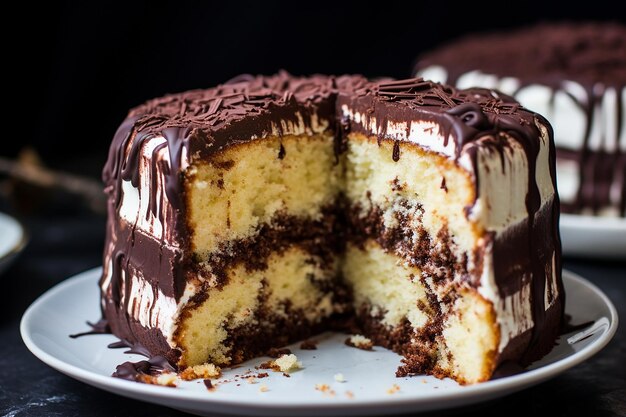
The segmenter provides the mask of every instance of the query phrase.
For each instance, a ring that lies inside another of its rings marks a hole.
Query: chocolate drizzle
[[[393,147],[392,159],[394,162],[398,162],[400,158],[400,150],[399,141],[395,141]]]
[[[95,323],[87,321],[87,325],[91,327],[90,331],[83,332],[69,335],[70,338],[76,338],[88,335],[101,334],[112,334],[107,320],[102,318]]]
[[[136,343],[132,343],[126,340],[118,340],[120,341],[109,344],[108,348],[114,349],[121,348],[130,348],[123,353],[132,354],[138,354],[147,357],[148,360],[133,362],[127,361],[117,366],[115,372],[111,375],[114,377],[127,380],[141,382],[147,382],[149,377],[157,376],[164,372],[175,372],[178,370],[164,357],[159,355],[155,356],[151,356],[150,351],[140,344]]]
[[[162,356],[156,356],[148,359],[136,362],[127,361],[117,366],[115,371],[111,376],[122,379],[139,382],[145,382],[147,381],[145,377],[152,377],[157,376],[164,372],[175,372],[176,368],[172,367],[166,358]]]

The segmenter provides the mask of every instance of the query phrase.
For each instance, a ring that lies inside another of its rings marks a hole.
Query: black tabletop
[[[0,278],[2,297],[0,320],[0,415],[12,416],[181,416],[186,414],[174,410],[110,394],[70,378],[52,369],[40,361],[27,350],[19,334],[19,324],[21,316],[30,303],[52,286],[77,273],[101,264],[101,253],[104,236],[104,218],[81,210],[44,210],[44,213],[22,217],[30,235],[30,242],[19,258]],[[530,416],[550,410],[552,415],[626,416],[626,325],[621,325],[611,343],[593,358],[549,381],[501,399],[474,406],[433,414],[438,415],[455,414],[489,416]],[[566,259],[564,266],[595,283],[606,293],[616,306],[621,317],[626,317],[626,261],[619,262],[573,259]]]

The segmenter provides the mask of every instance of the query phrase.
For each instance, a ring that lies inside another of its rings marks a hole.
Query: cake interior
[[[186,193],[192,250],[197,268],[196,284],[202,287],[181,312],[180,324],[173,336],[182,353],[179,364],[184,367],[209,362],[219,365],[232,365],[333,326],[346,317],[352,317],[352,325],[376,343],[406,356],[398,375],[425,373],[452,377],[465,384],[488,379],[494,369],[499,336],[492,305],[464,282],[479,266],[476,247],[485,232],[463,213],[475,200],[471,175],[443,157],[406,142],[400,143],[356,133],[347,134],[347,151],[337,156],[333,132],[313,135],[290,135],[253,140],[234,145],[192,165],[186,176]]]

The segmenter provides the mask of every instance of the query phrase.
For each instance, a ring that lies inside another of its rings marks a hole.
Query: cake
[[[494,88],[513,96],[526,107],[544,115],[554,127],[554,136],[557,152],[557,168],[558,188],[563,212],[613,217],[626,217],[626,26],[610,23],[546,23],[512,31],[467,36],[421,56],[417,61],[415,73],[428,79],[453,85],[459,88],[477,87]]]
[[[485,89],[460,90],[419,79],[370,81],[360,76],[327,76],[295,77],[283,72],[273,76],[241,76],[214,88],[164,96],[133,109],[114,136],[103,175],[108,197],[108,218],[101,287],[101,309],[112,332],[122,340],[142,346],[181,369],[205,363],[228,367],[325,330],[344,328],[404,356],[397,375],[430,374],[468,384],[488,380],[500,364],[511,361],[525,365],[543,356],[552,348],[563,318],[564,293],[562,288],[558,225],[559,202],[555,187],[554,146],[549,122],[504,95]]]

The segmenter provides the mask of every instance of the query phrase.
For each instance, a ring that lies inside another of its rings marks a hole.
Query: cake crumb
[[[400,391],[400,387],[396,384],[393,384],[391,388],[387,390],[387,394],[391,394],[390,395]]]
[[[348,391],[345,392],[345,394],[349,399],[353,399],[354,398],[354,394],[353,392],[348,390]]]
[[[188,367],[179,374],[180,378],[187,381],[201,378],[203,379],[216,378],[220,376],[221,374],[221,369],[213,364],[204,364],[198,365],[192,367]]]
[[[320,383],[322,384],[317,384],[315,385],[315,389],[323,393],[324,394],[331,396],[335,396],[335,391],[331,389],[329,385],[328,384]]]
[[[210,379],[205,379],[203,380],[204,384],[209,391],[215,391],[216,389],[216,385],[214,385]]]
[[[261,392],[265,392],[269,391],[269,389],[265,384],[261,384],[259,387],[259,391]]]
[[[284,355],[288,355],[292,353],[290,349],[286,348],[270,348],[267,353],[268,356],[272,358],[279,358],[279,357]]]
[[[269,374],[265,372],[261,373],[259,373],[255,376],[258,378],[264,378],[269,377]]]
[[[346,382],[346,379],[345,379],[343,374],[342,373],[338,373],[334,375],[334,380],[337,382],[343,383]]]
[[[300,349],[305,350],[317,350],[317,342],[313,340],[304,340],[300,345]]]
[[[274,361],[275,364],[279,369],[282,372],[288,373],[292,371],[297,370],[302,368],[302,363],[297,359],[296,355],[292,354],[284,354]]]
[[[171,373],[167,372],[169,373],[163,373],[160,375],[154,378],[154,384],[170,387],[175,387],[177,386],[175,382],[176,382],[177,377],[175,373]]]
[[[272,369],[273,371],[287,373],[297,370],[302,368],[302,363],[298,361],[296,355],[292,354],[284,354],[276,359],[272,361],[268,361],[261,364],[258,368],[265,369]]]
[[[370,339],[363,336],[359,334],[353,335],[346,339],[345,344],[349,346],[364,350],[371,351],[373,348],[373,343]]]
[[[257,380],[256,376],[250,376],[246,378],[246,381],[250,384],[256,384],[257,382]]]

